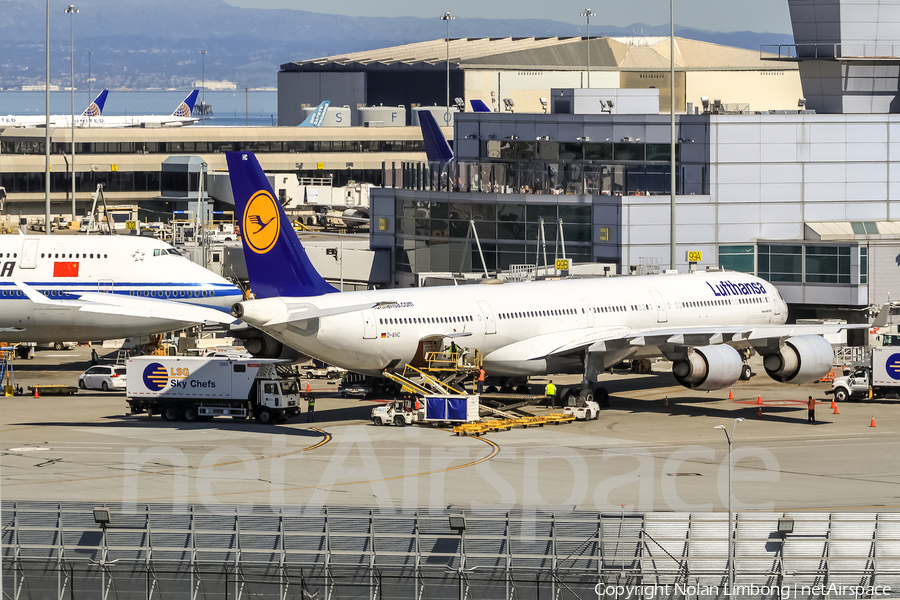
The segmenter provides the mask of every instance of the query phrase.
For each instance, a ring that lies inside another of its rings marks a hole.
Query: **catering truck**
[[[868,398],[870,388],[873,398],[896,397],[900,394],[900,347],[874,347],[869,365],[856,366],[847,375],[835,378],[832,383],[832,389],[826,393],[834,393],[835,400],[842,401],[849,399],[857,399]]]
[[[126,366],[127,381],[126,396],[132,414],[158,414],[168,421],[192,421],[210,419],[217,416],[229,416],[236,419],[245,419],[252,415],[262,424],[284,421],[300,412],[300,393],[296,380],[279,378],[276,367],[285,361],[245,358],[175,357],[143,356],[129,359]]]

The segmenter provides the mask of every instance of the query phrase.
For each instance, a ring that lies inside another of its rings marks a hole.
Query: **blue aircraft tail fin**
[[[428,162],[436,162],[445,163],[452,160],[454,156],[453,152],[449,145],[432,113],[426,110],[420,110],[418,114],[421,129],[427,158]]]
[[[103,89],[85,110],[83,111],[82,116],[93,117],[101,116],[108,93],[108,89]]]
[[[278,296],[299,297],[317,296],[338,291],[324,280],[314,268],[292,227],[290,219],[286,216],[254,154],[250,152],[227,152],[226,156],[248,272],[252,291],[258,299]]]
[[[172,114],[172,116],[181,117],[190,117],[192,113],[200,90],[194,89],[178,106]]]
[[[487,113],[491,112],[490,108],[480,99],[474,99],[469,101],[474,112],[487,112]]]
[[[303,122],[298,125],[300,127],[320,127],[324,121],[330,101],[326,100],[319,104],[314,111],[309,114]]]

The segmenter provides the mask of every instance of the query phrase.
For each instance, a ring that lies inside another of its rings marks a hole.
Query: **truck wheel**
[[[750,365],[744,364],[741,371],[740,380],[745,381],[750,380],[752,373]]]
[[[338,373],[333,371],[327,373],[327,379],[334,379],[338,377]]]
[[[374,417],[373,420],[374,425],[379,426],[383,425],[383,421],[381,417]]]
[[[182,416],[185,421],[189,422],[193,422],[197,420],[199,416],[197,406],[192,404],[185,407]]]
[[[54,350],[59,351],[60,351],[65,349],[65,345],[62,343],[60,342],[58,342],[54,344]]]
[[[260,424],[266,425],[270,424],[274,422],[274,414],[270,409],[266,408],[261,408],[257,413],[257,419]]]
[[[169,405],[165,406],[162,411],[162,417],[167,421],[176,421],[181,417],[179,408],[175,405]]]
[[[405,427],[406,426],[406,422],[403,416],[397,415],[394,419],[394,424],[397,426],[401,427]]]
[[[306,374],[306,378],[308,379],[312,379],[314,377],[312,372],[309,372],[309,370]]]
[[[848,400],[849,395],[846,389],[843,388],[839,388],[834,391],[834,397],[835,401],[840,402],[844,402]]]

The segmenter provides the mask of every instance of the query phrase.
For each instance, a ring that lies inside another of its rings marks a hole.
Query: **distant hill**
[[[294,10],[241,9],[217,0],[195,0],[188,4],[171,0],[149,2],[134,0],[98,0],[79,4],[80,13],[75,15],[76,87],[86,87],[88,61],[86,53],[91,52],[92,87],[141,89],[189,87],[202,76],[201,50],[206,50],[205,79],[234,81],[240,87],[275,87],[278,67],[286,62],[443,38],[447,30],[441,20],[407,17],[380,18],[331,15]],[[44,83],[44,53],[45,3],[39,0],[5,0],[0,13],[0,88],[10,88]],[[578,25],[546,20],[520,19],[466,19],[455,20],[450,28],[452,37],[561,36],[580,36]],[[761,44],[792,44],[791,35],[749,32],[714,32],[676,27],[677,36],[758,50]],[[69,85],[70,18],[60,10],[51,14],[51,83]],[[668,35],[668,27],[637,24],[622,28],[592,25],[593,35]]]

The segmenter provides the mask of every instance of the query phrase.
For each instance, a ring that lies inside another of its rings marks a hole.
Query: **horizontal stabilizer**
[[[360,311],[372,308],[377,305],[373,301],[369,303],[347,306],[308,310],[309,309],[290,311],[285,315],[274,318],[264,324],[264,327],[269,327],[275,325],[288,323],[334,315]]]

